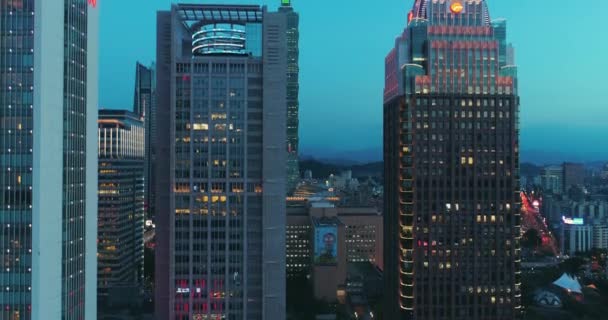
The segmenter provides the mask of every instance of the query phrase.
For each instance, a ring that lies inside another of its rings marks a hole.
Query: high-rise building
[[[608,179],[608,162],[607,165],[606,163],[601,171],[600,175],[602,179]]]
[[[521,305],[519,183],[519,105],[514,51],[507,42],[505,20],[491,22],[487,2],[483,0],[416,0],[407,18],[407,25],[386,58],[386,84],[384,94],[385,225],[384,262],[386,319],[519,319]]]
[[[253,5],[193,5],[179,4],[157,14],[157,98],[156,224],[157,241],[156,254],[156,318],[164,319],[285,319],[286,304],[285,299],[286,148],[287,80],[287,13],[270,12],[264,7]]]
[[[585,168],[583,164],[571,163],[563,163],[563,191],[566,192],[573,186],[579,186],[584,184],[585,176],[586,175]]]
[[[136,63],[136,81],[134,95],[134,105],[133,109],[135,114],[142,118],[144,122],[145,132],[145,202],[147,218],[154,216],[155,205],[154,188],[154,165],[156,157],[156,148],[154,143],[156,131],[156,92],[155,63],[149,67],[145,66],[140,63]]]
[[[153,63],[151,67],[148,67],[138,62],[136,64],[136,80],[134,95],[134,104],[133,111],[138,117],[145,118],[152,112],[152,108],[155,92],[155,67]]]
[[[541,186],[544,192],[548,193],[561,194],[563,193],[564,179],[564,171],[562,166],[549,166],[542,169],[541,176],[540,175]]]
[[[144,184],[145,130],[139,115],[123,110],[100,110],[98,124],[98,155],[99,159],[98,194],[98,291],[99,297],[105,299],[100,301],[108,302],[108,296],[121,296],[121,300],[127,300],[121,293],[138,291],[142,286],[143,282]]]
[[[60,319],[71,320],[96,318],[97,157],[96,153],[97,89],[98,13],[96,8],[84,0],[21,0],[17,1],[0,1],[0,119],[2,134],[0,141],[0,248],[4,265],[0,270],[1,302],[0,319]]]
[[[287,149],[288,153],[287,158],[287,189],[290,194],[294,191],[300,178],[299,165],[299,68],[299,15],[296,13],[291,5],[291,0],[282,0],[281,6],[278,11],[287,15],[287,79]]]

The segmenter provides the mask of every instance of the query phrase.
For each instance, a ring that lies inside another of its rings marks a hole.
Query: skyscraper
[[[300,178],[299,165],[299,82],[299,15],[296,13],[291,5],[291,0],[282,0],[282,4],[278,11],[287,14],[287,117],[287,149],[288,153],[287,158],[287,189],[289,193],[294,191]]]
[[[21,0],[0,2],[0,119],[2,134],[0,141],[0,248],[4,265],[0,271],[0,287],[1,319],[96,319],[97,157],[96,153],[97,89],[97,9],[84,0]]]
[[[157,228],[156,267],[156,318],[163,319],[285,319],[285,196],[286,180],[287,40],[287,14],[279,12],[268,12],[266,8],[253,5],[193,5],[179,4],[157,14],[157,104],[156,223]]]
[[[98,292],[100,297],[105,299],[109,296],[121,296],[120,299],[126,300],[120,293],[136,293],[143,283],[143,265],[144,245],[143,241],[144,225],[144,176],[145,140],[144,125],[137,114],[123,110],[100,110],[98,124],[98,153],[99,159],[98,196]]]
[[[585,168],[583,164],[571,163],[563,163],[563,191],[567,193],[572,186],[580,186],[584,185],[585,177]]]
[[[145,202],[147,218],[154,216],[155,207],[154,186],[154,165],[156,157],[156,148],[154,143],[156,130],[156,94],[155,63],[147,67],[138,62],[136,65],[136,81],[134,95],[134,105],[133,109],[135,114],[142,118],[144,122],[145,132]]]
[[[385,222],[385,283],[387,319],[519,319],[521,302],[520,283],[519,144],[517,79],[512,47],[506,42],[506,21],[491,22],[486,0],[416,0],[408,16],[407,26],[386,58],[386,80],[384,96]]]
[[[148,67],[138,62],[136,64],[136,81],[134,95],[134,105],[133,112],[141,118],[148,116],[151,112],[152,101],[153,101],[155,92],[154,65]]]

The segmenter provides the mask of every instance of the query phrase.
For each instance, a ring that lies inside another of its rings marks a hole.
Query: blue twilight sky
[[[522,136],[522,149],[585,155],[591,160],[608,157],[608,59],[608,41],[605,41],[607,1],[539,0],[488,0],[492,18],[506,18],[508,22],[508,38],[515,45],[520,81]],[[393,46],[395,37],[404,29],[407,13],[415,0],[336,0],[332,1],[310,0],[292,0],[294,7],[300,13],[301,121],[300,134],[303,153],[328,156],[350,151],[381,150],[382,128],[382,96],[384,81],[384,57]],[[100,106],[108,108],[132,108],[135,62],[139,60],[147,64],[155,60],[156,11],[169,9],[171,0],[100,0]],[[274,10],[281,1],[244,0],[189,0],[190,3],[264,3]]]

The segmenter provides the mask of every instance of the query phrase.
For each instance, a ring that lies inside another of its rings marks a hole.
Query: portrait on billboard
[[[324,265],[332,265],[337,263],[337,226],[330,226],[328,227],[320,227],[316,228],[315,233],[315,264]]]

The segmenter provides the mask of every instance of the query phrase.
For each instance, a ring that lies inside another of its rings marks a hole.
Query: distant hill
[[[531,177],[535,176],[540,175],[542,168],[542,167],[536,165],[531,163],[522,163],[520,166],[520,175],[523,176],[529,176]]]
[[[337,161],[334,163],[329,163],[325,160],[319,160],[311,158],[300,160],[300,169],[302,177],[306,170],[311,170],[315,179],[326,179],[330,174],[338,175],[343,172],[352,169],[353,177],[360,178],[374,177],[381,178],[383,174],[383,162],[375,162],[364,164],[353,164],[346,161]],[[340,163],[342,164],[335,164]]]
[[[325,179],[331,174],[337,175],[346,170],[352,170],[354,177],[360,178],[375,177],[379,178],[383,176],[383,164],[381,156],[382,154],[379,149],[368,149],[359,151],[336,153],[321,152],[321,157],[316,157],[303,155],[300,161],[300,168],[302,176],[306,170],[311,170],[315,179]],[[521,161],[520,170],[522,176],[538,176],[544,166],[553,164],[557,165],[567,162],[573,162],[584,163],[593,168],[600,169],[608,160],[602,161],[600,156],[590,156],[588,159],[585,155],[579,154],[569,154],[557,152],[551,152],[524,150],[521,153]]]
[[[531,163],[537,165],[542,165],[561,164],[565,162],[587,163],[592,162],[603,162],[608,160],[608,156],[606,156],[600,152],[594,153],[571,153],[550,151],[528,150],[521,150],[521,159],[522,163]]]
[[[374,162],[362,165],[357,165],[350,167],[353,172],[353,176],[358,178],[375,177],[382,177],[384,169],[384,164],[381,160],[380,162]]]
[[[381,147],[373,148],[345,151],[338,151],[333,149],[313,148],[308,148],[301,151],[301,157],[306,160],[314,159],[321,162],[338,165],[351,166],[356,164],[360,165],[375,162],[382,161],[383,152]]]
[[[305,171],[309,170],[313,173],[313,178],[318,179],[325,179],[332,174],[336,175],[347,169],[345,166],[336,165],[328,163],[313,159],[308,159],[304,160],[300,160],[299,164],[301,176],[303,177]]]

